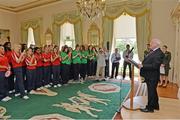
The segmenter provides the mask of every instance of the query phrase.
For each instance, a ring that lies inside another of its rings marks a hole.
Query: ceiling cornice
[[[61,1],[63,0],[38,0],[24,4],[14,7],[10,6],[12,7],[3,5],[0,4],[0,9],[5,10],[12,12],[18,13],[19,12],[20,12],[34,8],[46,5],[57,2]]]

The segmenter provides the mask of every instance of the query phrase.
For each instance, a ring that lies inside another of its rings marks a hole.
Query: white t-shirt
[[[97,66],[103,67],[106,66],[105,59],[105,54],[103,53],[98,53],[97,58]]]

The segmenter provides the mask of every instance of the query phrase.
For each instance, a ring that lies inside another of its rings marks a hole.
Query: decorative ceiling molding
[[[13,1],[15,0],[11,0],[14,2],[7,2],[7,0],[0,0],[0,9],[7,10],[13,12],[19,12],[30,9],[41,6],[46,5],[57,2],[61,1],[63,0],[24,0],[22,3],[22,0],[16,0],[16,2]]]

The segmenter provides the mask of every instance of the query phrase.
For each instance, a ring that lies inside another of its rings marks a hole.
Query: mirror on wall
[[[97,46],[100,45],[100,31],[98,27],[95,23],[92,23],[89,29],[88,30],[88,44],[95,45]]]
[[[6,42],[10,42],[10,30],[6,29],[0,29],[0,44],[4,44]]]
[[[53,34],[51,30],[48,28],[45,33],[45,41],[46,45],[51,45],[52,43],[53,38]]]

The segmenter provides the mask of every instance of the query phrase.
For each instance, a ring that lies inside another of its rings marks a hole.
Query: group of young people
[[[59,51],[59,47],[55,45],[46,45],[42,48],[38,47],[34,47],[33,45],[26,49],[23,45],[15,45],[13,50],[11,50],[11,43],[7,41],[4,45],[0,45],[0,101],[6,101],[10,100],[9,93],[14,93],[17,97],[18,95],[24,99],[29,99],[28,94],[34,93],[34,90],[39,90],[46,86],[46,88],[53,87],[61,87],[61,85],[66,85],[71,79],[74,82],[83,82],[87,77],[91,78],[95,78],[99,80],[103,80],[105,76],[105,72],[106,60],[109,56],[109,54],[106,49],[104,49],[90,45],[88,46],[81,45],[76,45],[74,50],[66,45],[62,47]],[[7,71],[11,71],[11,76],[6,76]]]
[[[69,82],[83,82],[87,77],[98,80],[105,80],[106,77],[109,77],[109,64],[110,52],[105,48],[101,48],[91,45],[87,46],[83,45],[76,45],[74,50],[66,45],[61,47],[61,51],[58,46],[54,45],[46,45],[43,47],[36,47],[32,45],[28,48],[23,44],[15,45],[13,50],[11,50],[11,43],[7,41],[4,45],[0,45],[0,101],[6,101],[10,100],[9,93],[13,93],[17,96],[21,96],[24,100],[30,98],[26,95],[33,93],[35,89],[36,90],[40,90],[44,87],[48,88],[51,87],[61,87],[61,85],[65,85]],[[161,78],[159,86],[167,87],[168,75],[170,67],[171,54],[167,50],[167,46],[163,45],[163,51],[165,55],[163,62],[160,67],[164,67],[165,71],[161,76]],[[110,78],[118,77],[118,72],[121,56],[117,48],[111,55],[112,69]],[[125,78],[126,72],[126,67],[129,66],[129,76],[131,79],[131,66],[126,57],[133,59],[133,53],[131,48],[130,50],[130,45],[126,44],[126,49],[123,53],[124,62],[123,65],[123,79]],[[147,49],[144,53],[145,57],[150,51],[148,43]],[[8,76],[6,76],[7,71],[12,73]],[[113,75],[115,71],[115,76]],[[165,80],[165,83],[162,82]]]

